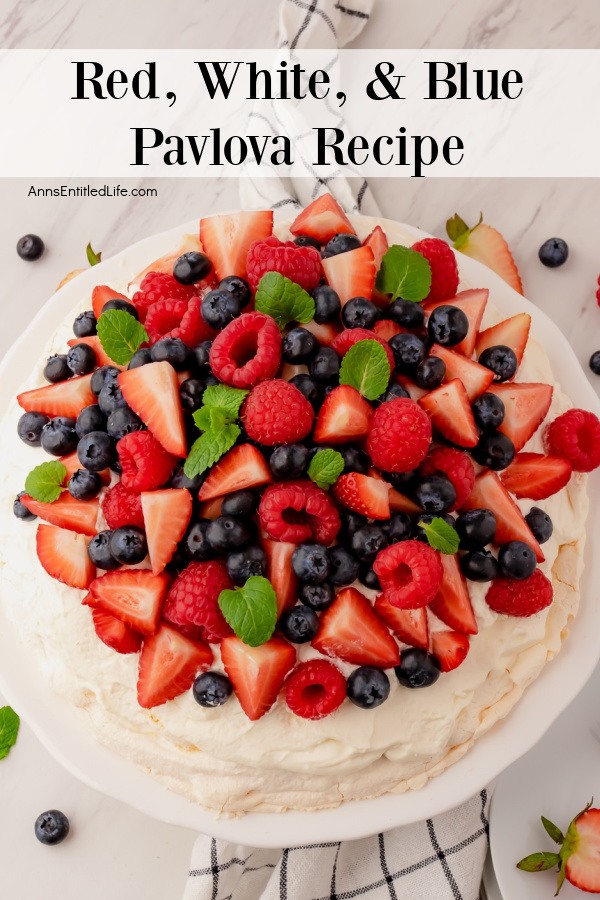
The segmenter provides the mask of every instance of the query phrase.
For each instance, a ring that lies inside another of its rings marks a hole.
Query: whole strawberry
[[[321,258],[318,250],[310,246],[299,247],[293,241],[283,242],[273,235],[263,240],[255,241],[249,248],[246,264],[247,268],[247,280],[254,293],[263,275],[269,272],[278,272],[296,283],[309,292],[320,283],[321,275]]]
[[[455,254],[445,241],[435,238],[426,238],[412,245],[412,249],[424,255],[430,264],[432,278],[430,291],[426,299],[434,301],[451,299],[457,294],[459,279]]]

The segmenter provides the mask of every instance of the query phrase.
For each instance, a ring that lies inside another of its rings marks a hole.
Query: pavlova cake
[[[527,311],[504,319],[485,286],[461,282],[459,257],[440,239],[415,239],[398,223],[348,216],[326,194],[292,220],[274,220],[271,210],[201,218],[199,232],[123,284],[98,285],[56,332],[4,420],[0,441],[3,460],[0,603],[52,687],[81,711],[81,725],[171,789],[221,814],[326,808],[350,800],[419,788],[453,762],[510,709],[560,647],[577,607],[587,502],[585,473],[600,465],[600,422],[593,414],[574,408],[555,381],[545,351],[531,332]]]

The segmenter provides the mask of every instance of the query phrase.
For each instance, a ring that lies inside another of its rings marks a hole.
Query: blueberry
[[[123,311],[127,313],[137,320],[139,320],[139,314],[134,304],[121,298],[113,298],[106,302],[102,308],[102,313],[103,313],[113,310]]]
[[[98,396],[103,386],[107,383],[116,381],[120,371],[115,366],[106,365],[95,370],[90,381],[90,387],[94,395]]]
[[[360,565],[359,574],[359,580],[366,588],[373,590],[381,590],[381,585],[377,576],[371,564],[364,563]]]
[[[589,366],[592,372],[597,375],[600,375],[600,350],[594,352],[591,356],[589,362]]]
[[[191,560],[198,561],[205,561],[213,558],[215,553],[207,538],[207,531],[210,523],[207,521],[201,521],[193,524],[189,529],[183,541],[183,548],[186,554]]]
[[[180,386],[180,398],[183,409],[193,413],[202,406],[202,400],[205,388],[205,384],[202,380],[195,378],[188,378]]]
[[[372,329],[379,318],[379,311],[375,305],[365,297],[356,297],[351,299],[344,305],[341,315],[344,326],[349,329],[358,328]]]
[[[116,440],[120,440],[125,436],[133,432],[146,429],[140,418],[128,407],[123,407],[115,410],[109,414],[106,424],[106,430],[108,434]]]
[[[496,519],[494,513],[487,508],[468,510],[457,517],[455,526],[460,538],[460,548],[465,549],[479,549],[494,541],[496,529]]]
[[[305,473],[309,460],[309,452],[307,448],[300,444],[290,444],[276,447],[271,454],[269,462],[270,467],[276,480],[286,480],[299,478]]]
[[[342,233],[336,235],[327,242],[321,254],[324,259],[350,251],[361,247],[361,240],[354,234]]]
[[[381,526],[367,524],[355,531],[352,537],[351,544],[352,549],[357,558],[362,562],[372,562],[380,551],[386,547],[388,543],[388,538],[385,532]]]
[[[236,298],[242,308],[248,304],[252,296],[250,286],[246,280],[238,276],[232,275],[224,278],[218,285],[218,290],[227,292]]]
[[[540,544],[544,543],[552,537],[553,529],[553,524],[551,518],[540,507],[532,507],[525,519],[535,538]]]
[[[253,531],[250,525],[238,517],[227,515],[223,515],[210,522],[206,532],[206,536],[209,543],[212,548],[217,551],[227,551],[241,548],[253,538]]]
[[[180,283],[184,285],[192,285],[206,278],[210,273],[212,269],[212,264],[209,258],[204,253],[196,251],[191,251],[179,256],[173,267],[173,277]]]
[[[36,820],[35,825],[35,837],[42,843],[48,845],[54,845],[62,842],[69,834],[70,827],[68,818],[59,810],[53,809],[40,814]]]
[[[370,666],[361,666],[353,671],[348,678],[347,687],[347,697],[357,706],[364,709],[373,709],[381,705],[388,698],[390,690],[389,678],[383,670]]]
[[[151,352],[150,348],[139,348],[133,355],[127,367],[128,369],[132,369],[143,366],[152,362]]]
[[[405,513],[399,512],[393,515],[388,522],[383,527],[388,543],[394,543],[409,539],[412,535],[413,529],[411,517]]]
[[[370,460],[366,453],[357,447],[353,446],[349,446],[339,449],[344,461],[344,473],[349,472],[357,472],[365,475],[370,467]]]
[[[113,531],[109,541],[109,549],[112,556],[119,562],[123,564],[134,565],[139,563],[146,558],[148,550],[147,541],[143,529],[135,526],[122,526]]]
[[[34,261],[40,258],[44,251],[45,247],[43,240],[38,236],[34,234],[26,234],[18,240],[16,247],[19,257],[26,261]]]
[[[403,399],[410,398],[408,391],[399,383],[397,382],[390,385],[384,394],[378,398],[378,402],[388,402],[395,399]]]
[[[179,466],[174,472],[171,478],[170,487],[179,489],[184,488],[193,492],[197,492],[203,483],[205,476],[203,475],[198,475],[191,479],[186,476],[182,466]]]
[[[436,514],[446,511],[456,502],[456,491],[452,483],[448,477],[442,474],[434,474],[423,477],[417,486],[414,493],[414,499],[425,513]]]
[[[494,381],[498,382],[502,382],[512,378],[518,368],[518,363],[516,355],[510,347],[503,345],[497,345],[488,348],[483,351],[479,357],[479,363],[489,369],[494,373]]]
[[[307,246],[311,246],[320,251],[321,247],[320,242],[316,239],[308,235],[297,235],[294,239],[294,243],[298,246],[303,247]]]
[[[176,371],[182,371],[187,368],[189,361],[189,349],[183,341],[179,338],[162,338],[155,343],[151,348],[151,358],[153,362],[167,361]]]
[[[212,345],[212,341],[206,340],[199,344],[190,351],[190,365],[195,374],[202,376],[208,374],[210,370],[209,365],[209,361],[210,349]]]
[[[301,581],[310,584],[318,584],[328,579],[330,571],[330,559],[326,548],[319,544],[313,543],[302,543],[294,551],[292,557],[292,567],[295,573]]]
[[[435,309],[429,317],[427,328],[430,339],[435,343],[445,346],[453,346],[465,339],[469,329],[469,320],[462,310],[454,306],[440,306]]]
[[[99,474],[85,469],[78,469],[71,476],[67,484],[68,490],[72,497],[77,500],[89,500],[95,498],[102,488],[102,480]]]
[[[522,541],[514,540],[506,543],[501,546],[498,553],[498,565],[503,576],[517,580],[522,580],[532,575],[536,567],[536,557],[534,552],[530,546]]]
[[[264,576],[267,568],[267,559],[266,554],[262,547],[257,545],[247,547],[233,552],[228,555],[226,563],[228,573],[233,582],[237,585],[243,585],[252,576]]]
[[[296,386],[307,400],[314,406],[319,400],[319,389],[315,381],[308,374],[298,374],[290,379],[290,383]]]
[[[320,612],[328,608],[332,603],[334,599],[334,590],[330,583],[325,582],[317,585],[307,584],[302,584],[299,591],[299,598],[301,602],[315,611]]]
[[[194,698],[199,705],[206,708],[215,708],[223,705],[229,698],[234,690],[231,682],[227,676],[219,672],[214,672],[210,671],[199,674],[194,681],[192,690]]]
[[[397,299],[389,305],[386,311],[386,316],[391,319],[399,325],[410,330],[417,330],[424,326],[425,314],[420,304],[402,299]]]
[[[110,540],[113,532],[110,530],[106,530],[94,535],[88,545],[88,554],[91,561],[96,567],[107,571],[117,569],[120,564],[112,555],[110,551]]]
[[[498,575],[498,565],[496,560],[489,550],[478,549],[469,551],[460,558],[459,562],[461,571],[466,578],[472,581],[481,582],[487,582],[493,580]]]
[[[13,502],[13,513],[16,518],[24,521],[36,519],[38,517],[33,513],[31,513],[23,503],[21,499],[25,492],[22,492],[17,495]]]
[[[539,259],[545,266],[553,268],[563,265],[567,260],[569,252],[568,246],[564,240],[559,238],[551,238],[544,242],[541,246],[538,252]]]
[[[427,354],[426,347],[424,341],[416,335],[408,333],[401,333],[392,337],[389,341],[389,345],[393,352],[396,370],[401,373],[412,373],[425,358]]]
[[[421,648],[409,648],[401,651],[400,658],[400,663],[394,670],[400,684],[408,688],[421,688],[430,686],[438,680],[441,672],[441,666],[438,658]]]
[[[240,490],[227,495],[223,500],[221,509],[223,515],[238,516],[251,516],[256,512],[257,506],[257,497],[250,490]]]
[[[415,374],[415,383],[420,387],[426,390],[433,390],[441,384],[446,374],[446,366],[444,362],[441,358],[434,356],[430,356],[422,360],[417,367]]]
[[[201,311],[203,319],[207,324],[216,329],[223,329],[235,318],[240,315],[242,307],[237,296],[227,291],[217,289],[209,292],[205,295],[202,301]]]
[[[474,458],[479,464],[498,472],[508,467],[513,460],[515,455],[515,449],[511,440],[505,435],[499,432],[493,432],[489,433],[485,433],[481,436],[478,445],[471,451]]]
[[[340,545],[329,549],[330,572],[329,579],[334,586],[345,586],[350,584],[355,581],[358,575],[359,567],[359,563],[355,556],[348,550]]]
[[[87,374],[93,371],[96,365],[96,354],[92,347],[82,343],[76,344],[70,348],[67,354],[67,364],[69,368],[74,375],[82,375]]]
[[[97,404],[92,404],[81,411],[76,421],[75,427],[78,437],[82,437],[86,434],[92,431],[102,431],[106,429],[107,421],[106,417]]]
[[[204,379],[205,385],[206,387],[215,386],[222,383],[218,378],[211,373],[209,373]]]
[[[483,431],[493,431],[500,427],[504,420],[505,410],[502,400],[494,394],[488,393],[484,393],[473,402],[472,409],[476,425]]]
[[[339,296],[335,290],[327,285],[318,285],[312,292],[312,296],[315,302],[315,309],[314,320],[319,324],[324,324],[337,318],[341,311],[341,302]]]
[[[44,377],[48,382],[57,383],[65,380],[71,377],[73,373],[68,364],[66,355],[61,354],[51,356],[46,363],[43,373]]]
[[[116,459],[116,447],[115,440],[106,433],[98,432],[90,432],[80,439],[77,445],[77,455],[82,466],[90,471],[97,472],[112,466]]]
[[[310,375],[314,381],[327,384],[337,380],[339,375],[340,361],[338,354],[332,348],[326,347],[321,347],[310,363],[309,368]]]
[[[285,361],[294,364],[299,364],[308,363],[315,355],[319,347],[318,341],[313,334],[306,329],[301,327],[294,327],[286,336],[283,341],[282,350],[282,356]]]
[[[74,321],[73,326],[73,332],[76,338],[86,337],[96,335],[97,331],[97,321],[93,311],[89,310],[79,314]]]
[[[317,633],[319,628],[319,618],[310,606],[297,606],[282,615],[279,623],[279,627],[284,637],[293,643],[302,644],[313,640]]]
[[[106,382],[98,394],[98,404],[103,413],[108,416],[117,409],[123,408],[127,408],[127,403],[116,380]]]
[[[75,428],[75,419],[64,417],[55,417],[48,422],[43,428],[41,434],[41,446],[48,453],[55,456],[62,456],[73,452],[77,445],[78,438]]]
[[[36,412],[25,412],[19,419],[17,426],[17,432],[20,439],[25,443],[31,446],[39,446],[41,442],[41,436],[44,426],[50,422],[49,416]]]
[[[339,534],[339,540],[345,544],[350,543],[354,534],[358,529],[367,524],[367,520],[364,516],[349,510],[340,510],[341,527]]]

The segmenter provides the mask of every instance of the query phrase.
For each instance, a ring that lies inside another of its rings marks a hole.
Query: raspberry
[[[453,485],[456,492],[456,500],[451,509],[459,509],[471,494],[474,485],[475,477],[474,467],[467,453],[451,448],[437,448],[426,458],[421,466],[421,472],[426,475],[441,472],[446,475]]]
[[[142,510],[140,494],[127,490],[122,482],[118,482],[107,491],[103,503],[102,510],[109,528],[114,529],[127,525],[132,525],[144,529],[144,520]]]
[[[414,540],[407,540],[392,545],[378,553],[373,568],[378,577],[386,599],[393,606],[403,609],[416,609],[428,605],[436,596],[441,583],[443,571],[439,553],[427,544]]]
[[[121,479],[124,489],[140,492],[154,490],[160,487],[170,478],[176,463],[176,458],[167,452],[149,431],[137,431],[127,435],[118,442],[117,449],[122,471]]]
[[[315,720],[323,718],[336,710],[342,703],[346,696],[346,681],[341,671],[333,663],[320,659],[315,659],[299,664],[287,678],[285,686],[285,699],[288,706],[295,714],[303,718]]]
[[[230,322],[217,336],[211,346],[209,360],[213,374],[221,381],[228,385],[240,388],[251,388],[260,381],[275,377],[281,361],[282,341],[280,331],[272,318],[260,312],[248,312]]]
[[[430,263],[432,278],[430,290],[426,300],[438,301],[453,298],[457,292],[459,280],[457,264],[453,250],[445,241],[435,238],[426,238],[412,245],[412,249],[422,254]]]
[[[320,283],[321,275],[321,259],[319,251],[315,248],[310,246],[299,247],[293,241],[281,242],[276,236],[271,236],[265,239],[256,241],[250,245],[246,261],[247,279],[253,292],[256,291],[259,281],[265,273],[275,271],[285,276],[309,292]]]
[[[343,357],[348,350],[358,342],[364,340],[375,340],[383,346],[389,361],[392,373],[395,368],[395,363],[393,353],[387,341],[378,336],[374,331],[362,328],[344,329],[331,343],[331,347],[337,352],[340,357]]]
[[[141,321],[144,322],[149,308],[156,303],[165,299],[187,301],[196,295],[195,287],[182,285],[171,274],[150,272],[143,279],[138,290],[133,296],[132,301],[138,311]]]
[[[561,415],[548,426],[545,434],[548,449],[550,453],[570,461],[574,471],[585,472],[591,471],[600,465],[600,422],[595,414],[581,409],[571,409]]]
[[[524,617],[536,614],[551,604],[553,597],[553,588],[551,583],[540,569],[536,569],[530,577],[521,580],[499,577],[493,581],[485,597],[488,606],[496,613]]]
[[[259,507],[259,518],[262,527],[273,540],[297,544],[314,539],[324,545],[328,545],[334,541],[341,526],[338,512],[326,492],[317,487],[313,482],[306,480],[277,484],[267,488],[261,499]]]
[[[398,398],[381,404],[375,411],[371,419],[369,434],[367,440],[367,450],[375,466],[381,470],[394,473],[412,471],[421,463],[427,454],[431,441],[431,422],[428,416],[413,400],[406,398]]]
[[[156,302],[149,309],[146,315],[145,324],[152,344],[163,338],[178,338],[192,348],[202,341],[212,339],[216,332],[206,324],[201,314],[201,299],[196,295],[187,300],[165,299]]]
[[[242,416],[247,434],[253,440],[267,446],[294,443],[306,437],[311,430],[314,418],[314,409],[297,387],[281,378],[262,382],[253,388],[245,403]]]
[[[163,609],[163,614],[166,619],[189,635],[196,634],[195,628],[200,630],[199,636],[212,643],[218,642],[232,633],[218,606],[218,597],[222,590],[234,588],[223,561],[214,560],[207,562],[191,562],[175,580],[167,596]]]

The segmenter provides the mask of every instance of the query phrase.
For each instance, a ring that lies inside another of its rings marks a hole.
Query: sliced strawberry
[[[440,306],[449,305],[459,307],[465,314],[469,322],[469,332],[463,341],[454,346],[454,350],[468,357],[473,355],[477,338],[489,295],[489,289],[470,289],[458,293],[454,299],[443,301],[427,302],[423,303],[423,309],[428,314]]]
[[[261,210],[259,211],[242,211],[238,213],[212,216],[200,219],[200,239],[205,252],[213,263],[216,278],[220,280],[229,275],[246,276],[246,258],[250,245],[255,241],[270,237],[273,229],[273,210]]]
[[[295,605],[298,598],[298,581],[291,564],[292,555],[296,548],[295,544],[286,542],[263,539],[262,543],[267,555],[267,571],[266,576],[275,590],[277,600],[278,616]]]
[[[156,362],[122,372],[118,377],[119,386],[127,403],[147,426],[149,430],[167,451],[179,457],[185,457],[187,453],[187,442],[177,374],[169,362]]]
[[[368,329],[358,328],[352,329],[344,329],[335,338],[331,345],[341,358],[357,343],[364,340],[375,340],[379,342],[385,351],[389,362],[391,371],[394,371],[395,363],[393,353],[388,343],[377,335],[375,332]]]
[[[380,319],[374,325],[373,330],[377,337],[387,342],[394,336],[401,333],[404,333],[408,330],[401,327],[401,326],[389,319]]]
[[[342,233],[355,233],[354,229],[338,202],[329,194],[324,194],[308,205],[296,218],[289,228],[290,232],[295,235],[306,235],[313,238],[323,244],[327,243],[334,235]]]
[[[221,514],[223,498],[219,497],[200,504],[198,511],[199,518],[213,520],[219,517]]]
[[[25,494],[20,497],[21,501],[29,511],[53,525],[75,532],[91,536],[95,535],[100,503],[96,500],[82,501],[76,500],[65,490],[54,503],[43,503]]]
[[[140,651],[143,636],[136,632],[119,619],[99,609],[92,609],[92,615],[94,628],[99,639],[109,647],[119,653],[127,654]]]
[[[391,605],[382,593],[377,598],[374,605],[375,612],[386,624],[400,641],[408,645],[425,649],[429,649],[429,637],[427,611],[425,607],[417,609],[401,609]]]
[[[76,419],[83,408],[96,403],[96,398],[91,389],[90,384],[92,375],[88,374],[27,391],[17,395],[17,401],[22,408],[27,411],[36,411],[51,417],[62,416]]]
[[[169,579],[166,574],[156,575],[146,569],[122,569],[108,572],[92,581],[89,595],[83,602],[87,605],[101,609],[116,617],[142,634],[152,634],[157,627],[163,602],[169,585]]]
[[[600,871],[598,863],[600,856],[600,810],[596,808],[588,808],[576,818],[573,825],[569,827],[563,849],[566,857],[565,866],[566,877],[571,884],[583,891],[596,894],[600,893]]]
[[[225,670],[233,685],[239,702],[247,717],[254,721],[267,713],[274,703],[283,685],[286,676],[295,663],[296,651],[292,646],[277,635],[258,647],[251,647],[235,636],[228,636],[221,642],[221,657]]]
[[[341,444],[364,437],[368,434],[370,420],[373,413],[373,408],[354,387],[342,385],[333,389],[326,398],[318,414],[314,430],[314,439],[315,443]]]
[[[389,245],[387,237],[381,226],[377,225],[363,241],[363,246],[368,246],[373,250],[376,272],[379,270],[383,257],[389,248]],[[381,308],[385,309],[389,304],[389,296],[381,293],[375,289],[373,293],[372,299],[375,304]]]
[[[72,453],[61,457],[58,459],[66,467],[66,475],[62,485],[66,486],[70,478],[76,470],[80,470],[82,466],[76,451]],[[104,485],[109,486],[111,479],[111,473],[109,469],[105,469],[98,473]]]
[[[502,345],[510,347],[514,352],[517,358],[517,362],[520,366],[526,345],[528,340],[531,322],[531,316],[526,313],[520,313],[478,333],[476,344],[476,353],[478,358],[484,350],[494,346]]]
[[[417,402],[423,397],[427,395],[428,391],[425,389],[418,386],[414,381],[404,374],[402,374],[397,376],[397,381],[407,392],[410,398],[416,402]]]
[[[466,657],[469,650],[470,644],[469,638],[467,635],[451,631],[441,631],[432,633],[432,654],[436,656],[440,663],[442,672],[448,672],[460,666]]]
[[[371,665],[383,668],[390,668],[399,664],[399,647],[375,612],[370,602],[364,595],[354,588],[345,588],[337,596],[333,603],[321,617],[319,631],[312,645],[324,655],[335,657],[356,665]]]
[[[331,346],[336,338],[340,333],[341,329],[339,324],[331,322],[320,324],[313,319],[310,323],[304,323],[302,327],[311,332],[317,339],[322,346]]]
[[[467,234],[462,236],[455,242],[454,246],[466,255],[489,267],[494,271],[515,290],[520,294],[524,293],[521,279],[514,259],[506,241],[498,230],[480,221],[473,229],[467,229]]]
[[[243,444],[232,448],[211,470],[199,492],[199,501],[207,501],[235,491],[257,487],[265,485],[272,481],[272,473],[264,458],[257,448],[250,444]]]
[[[104,349],[97,334],[92,336],[68,339],[67,343],[70,348],[78,344],[85,344],[93,349],[96,356],[96,361],[98,366],[110,365],[120,370],[122,367],[117,365],[108,355]]]
[[[322,265],[328,284],[338,293],[342,306],[352,298],[360,296],[370,299],[374,288],[376,272],[372,248],[363,246],[322,260]]]
[[[40,524],[37,529],[36,536],[36,547],[39,560],[45,570],[50,576],[67,585],[76,588],[87,589],[95,577],[95,568],[89,557],[87,548],[90,539],[84,535],[50,525]]]
[[[470,496],[464,505],[463,509],[489,509],[493,512],[496,519],[496,529],[495,542],[498,546],[513,540],[519,540],[528,544],[534,551],[539,562],[544,561],[544,555],[541,548],[532,533],[520,510],[496,474],[490,470],[486,470],[476,478],[474,488]]]
[[[214,659],[209,645],[203,642],[191,640],[169,625],[161,624],[156,633],[145,639],[143,643],[139,661],[137,692],[139,705],[144,708],[153,708],[173,699],[190,688],[198,672],[209,667]]]
[[[494,379],[494,374],[491,370],[467,357],[441,345],[434,344],[429,351],[430,355],[436,356],[442,359],[446,366],[445,382],[457,378],[463,383],[470,401],[472,401],[481,394],[485,392]]]
[[[390,516],[389,487],[385,481],[355,472],[350,472],[339,477],[333,488],[334,497],[342,504],[353,511],[377,520],[387,520]]]
[[[430,605],[431,611],[443,622],[451,628],[463,634],[476,634],[479,630],[470,599],[466,581],[460,570],[457,555],[440,554],[443,571],[442,582],[437,596]]]
[[[92,295],[92,309],[97,320],[100,316],[104,306],[109,300],[116,299],[123,300],[127,302],[132,302],[129,297],[113,289],[107,285],[97,285],[93,288]]]
[[[462,447],[473,447],[479,442],[479,434],[473,416],[467,392],[462,382],[458,379],[454,379],[430,392],[419,400],[419,404],[430,416],[433,426],[448,440]]]
[[[516,452],[520,451],[537,430],[546,416],[551,404],[553,393],[553,386],[542,383],[502,383],[490,385],[489,392],[499,397],[505,408],[505,414],[503,422],[498,430],[510,438],[514,445]]]
[[[140,494],[149,556],[153,573],[156,575],[162,572],[172,557],[189,524],[192,512],[192,496],[187,489],[164,489]]]
[[[499,475],[505,488],[518,498],[526,498],[536,500],[546,499],[561,490],[569,482],[572,472],[571,463],[563,458],[536,453],[528,453],[524,452],[517,455],[511,465]]]
[[[371,477],[383,481],[388,485],[388,496],[390,511],[395,512],[405,512],[411,515],[420,515],[422,512],[421,508],[409,498],[392,487],[387,483],[379,471],[372,466],[367,473]]]

